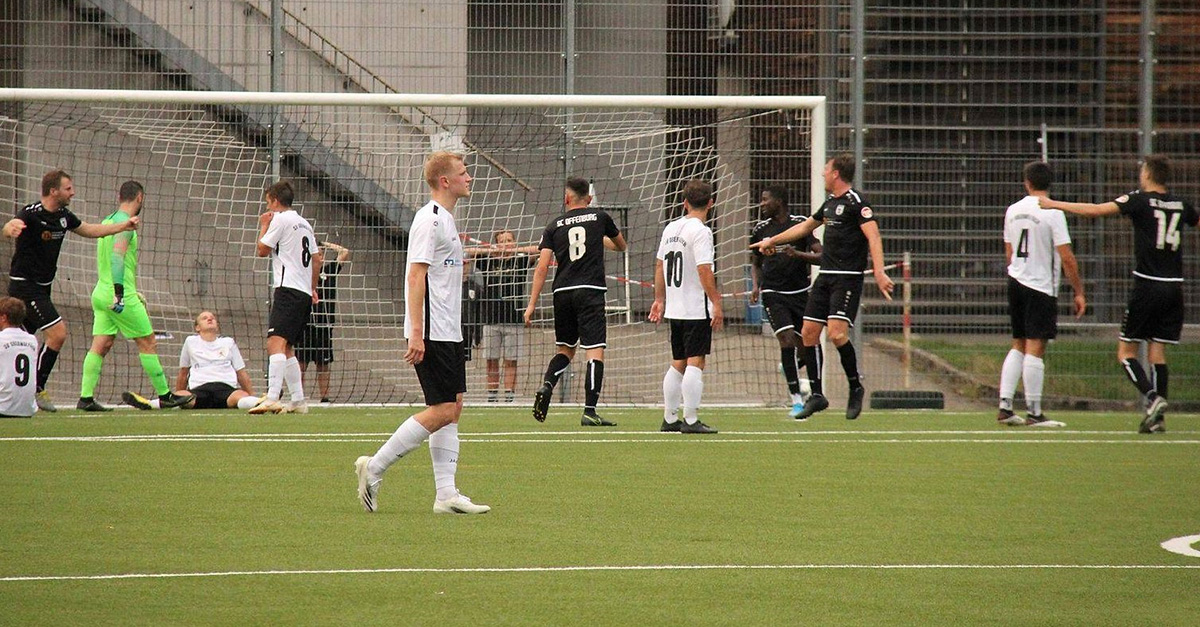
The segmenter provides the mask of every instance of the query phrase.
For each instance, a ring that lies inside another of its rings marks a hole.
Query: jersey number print
[[[1181,241],[1181,233],[1179,229],[1179,222],[1182,214],[1174,212],[1170,214],[1169,219],[1165,211],[1155,209],[1153,212],[1157,222],[1157,235],[1156,248],[1162,250],[1169,248],[1172,250],[1177,250]]]
[[[14,379],[15,384],[19,387],[24,387],[30,382],[31,366],[31,361],[28,355],[22,354],[18,354],[15,359],[14,368],[17,375]]]
[[[586,253],[586,231],[584,227],[578,226],[568,229],[569,253],[569,260],[576,261],[583,257]]]
[[[683,255],[682,251],[671,251],[664,254],[665,262],[665,280],[668,287],[681,287],[683,278]]]

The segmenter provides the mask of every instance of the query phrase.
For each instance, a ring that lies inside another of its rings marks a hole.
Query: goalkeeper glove
[[[124,294],[124,288],[123,284],[118,283],[114,285],[114,299],[113,303],[110,307],[111,310],[118,314],[122,313],[124,306],[123,298]]]

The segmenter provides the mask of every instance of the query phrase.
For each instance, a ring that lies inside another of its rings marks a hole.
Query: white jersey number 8
[[[569,255],[569,259],[573,262],[578,260],[586,254],[586,231],[584,227],[579,226],[568,229]]]

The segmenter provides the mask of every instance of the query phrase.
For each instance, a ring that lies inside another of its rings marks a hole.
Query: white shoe
[[[248,413],[253,415],[268,414],[275,414],[284,411],[284,406],[277,400],[272,400],[264,396],[256,405],[248,410]]]
[[[303,400],[304,401],[291,402],[284,406],[281,413],[290,413],[305,414],[309,413],[309,407],[307,401]]]
[[[453,497],[445,500],[435,500],[433,511],[439,514],[481,514],[489,512],[491,508],[487,505],[473,503],[469,498],[461,494],[457,494]]]
[[[356,461],[354,465],[358,481],[357,491],[360,501],[366,512],[375,512],[377,505],[376,499],[381,479],[370,480],[368,468],[371,456],[360,456]]]

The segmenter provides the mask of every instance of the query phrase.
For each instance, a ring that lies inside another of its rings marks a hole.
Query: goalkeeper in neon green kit
[[[156,350],[156,342],[145,305],[136,288],[136,274],[138,251],[137,232],[127,231],[98,239],[97,249],[98,281],[92,293],[94,320],[92,345],[84,361],[80,399],[76,408],[86,411],[108,411],[112,409],[99,404],[93,396],[102,368],[104,358],[112,347],[117,333],[134,340],[138,348],[140,360],[158,396],[152,404],[164,408],[179,406],[192,400],[192,395],[176,395],[171,392]],[[124,221],[139,214],[145,199],[144,187],[136,181],[125,181],[119,191],[120,208],[103,220],[102,224]],[[151,403],[128,391],[123,396],[128,404],[135,400]]]

